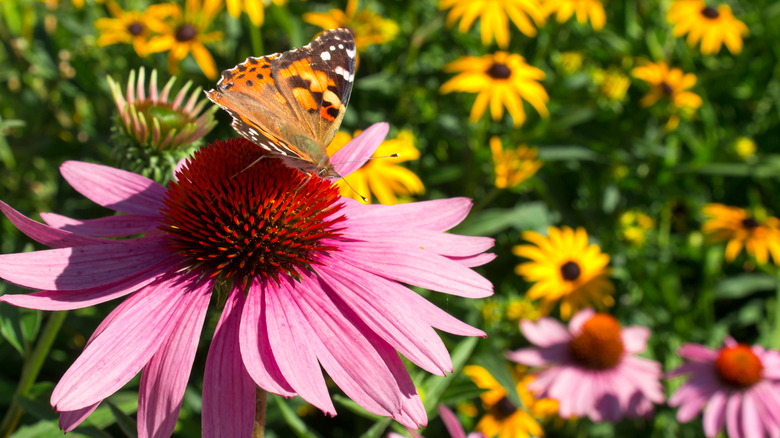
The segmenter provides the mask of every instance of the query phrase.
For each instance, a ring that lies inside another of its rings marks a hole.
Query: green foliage
[[[607,1],[607,25],[600,33],[571,21],[562,24],[550,19],[532,39],[512,28],[509,52],[522,55],[530,65],[544,70],[550,117],[544,120],[527,105],[528,120],[517,128],[508,116],[496,122],[485,115],[476,123],[468,122],[474,96],[466,93],[440,94],[439,86],[454,75],[442,71],[445,64],[465,55],[480,56],[498,50],[481,44],[478,24],[465,34],[445,25],[445,14],[433,1],[363,1],[359,5],[397,22],[401,30],[393,41],[364,49],[343,130],[351,132],[379,121],[391,122],[390,139],[402,128],[414,133],[422,158],[406,163],[426,184],[425,200],[466,195],[475,201],[471,215],[453,232],[495,237],[497,259],[479,270],[496,285],[496,296],[480,301],[420,292],[451,314],[487,332],[487,339],[443,336],[454,362],[454,373],[440,378],[409,367],[432,422],[425,436],[445,436],[435,405],[478,401],[479,390],[460,372],[464,364],[483,364],[511,388],[504,351],[528,345],[503,309],[523,297],[530,286],[513,273],[519,259],[510,252],[526,229],[544,232],[549,225],[581,226],[611,259],[617,304],[610,311],[625,325],[647,326],[653,333],[645,355],[669,370],[681,364],[676,348],[689,341],[718,347],[725,336],[780,349],[777,267],[758,265],[743,253],[731,264],[723,258],[723,245],[710,245],[701,233],[701,207],[708,202],[766,210],[771,217],[780,214],[780,197],[775,196],[780,166],[780,4],[769,0],[727,2],[751,30],[742,53],[705,56],[674,37],[664,17],[668,1]],[[106,215],[64,183],[57,169],[65,160],[81,160],[137,168],[145,152],[134,150],[119,158],[115,150],[116,109],[105,77],[125,83],[130,70],[143,66],[169,75],[165,52],[139,57],[128,43],[98,47],[94,20],[110,15],[104,3],[88,0],[81,9],[66,1],[1,0],[0,15],[0,199],[28,216],[44,210],[82,219]],[[11,438],[59,437],[56,414],[47,405],[52,388],[82,349],[89,335],[116,303],[72,312],[59,330],[34,384],[13,396],[40,338],[42,313],[0,304],[0,413],[16,402],[22,410]],[[256,30],[245,15],[237,20],[222,12],[211,28],[225,32],[225,38],[208,46],[220,69],[231,67],[246,57],[281,51],[304,44],[321,30],[301,20],[304,12],[344,8],[344,1],[291,1],[286,6],[266,6],[265,24]],[[649,87],[635,79],[622,99],[608,100],[593,81],[593,72],[613,68],[627,76],[641,60],[663,60],[699,78],[692,90],[703,98],[702,108],[672,131],[665,128],[669,115],[660,104],[646,109],[638,103]],[[371,415],[330,387],[340,415],[327,419],[300,400],[269,396],[266,437],[378,437],[403,430],[391,421]],[[609,425],[580,420],[563,425],[545,424],[550,436],[703,436],[700,420],[679,425],[671,408],[659,405],[654,419]],[[103,404],[69,437],[135,437],[138,378]],[[543,166],[531,180],[512,190],[495,189],[489,137],[500,136],[506,149],[525,144],[538,147]],[[175,433],[179,437],[199,436],[203,368],[215,317],[207,322]],[[656,221],[640,245],[621,238],[619,217],[627,211],[640,211]],[[5,254],[40,249],[5,220],[0,224],[0,247]],[[209,90],[213,86],[191,56],[182,62],[179,78]],[[206,140],[234,137],[228,113],[218,112],[219,125]],[[584,64],[569,75],[559,63],[565,52],[580,52]],[[754,156],[740,157],[733,147],[740,136],[752,139],[758,147]],[[152,163],[146,173],[162,180],[176,162],[160,157],[160,169]],[[14,285],[0,285],[2,293],[22,293]],[[502,310],[493,318],[484,318],[490,305]],[[137,0],[123,7],[143,9],[147,3]],[[667,395],[680,383],[672,381]],[[471,427],[477,420],[464,418]]]

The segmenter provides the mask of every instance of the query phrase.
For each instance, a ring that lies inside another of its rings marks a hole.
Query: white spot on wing
[[[331,51],[335,51],[335,46],[330,46],[329,49]]]
[[[355,58],[356,52],[355,50],[346,49],[346,52],[349,58]]]
[[[346,81],[351,82],[353,81],[354,75],[353,75],[347,70],[340,66],[337,66],[334,70],[336,74],[341,75]]]
[[[320,55],[323,61],[329,61],[331,58],[331,56],[329,52],[322,52]]]

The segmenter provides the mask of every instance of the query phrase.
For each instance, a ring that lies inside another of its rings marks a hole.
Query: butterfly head
[[[342,177],[335,169],[327,157],[326,157],[317,164],[315,173],[319,177],[323,179],[341,179]]]

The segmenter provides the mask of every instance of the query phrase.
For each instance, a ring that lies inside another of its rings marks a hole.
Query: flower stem
[[[256,391],[256,404],[255,421],[252,438],[263,438],[264,434],[267,403],[267,392],[263,389],[257,386]]]
[[[59,331],[67,315],[67,311],[52,312],[47,322],[40,334],[37,343],[32,352],[25,360],[20,379],[9,408],[0,424],[0,437],[5,438],[9,437],[15,429],[22,414],[22,409],[18,402],[19,399],[27,396],[35,381]]]
[[[780,349],[780,269],[777,269],[775,275],[777,279],[776,294],[775,304],[774,305],[775,309],[774,326],[772,338],[770,347],[774,349]]]
[[[261,56],[265,53],[264,51],[262,38],[259,27],[255,26],[250,23],[249,27],[250,33],[250,37],[253,53],[257,56]]]

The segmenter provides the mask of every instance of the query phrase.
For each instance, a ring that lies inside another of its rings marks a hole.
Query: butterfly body
[[[274,157],[282,159],[286,165],[306,173],[329,179],[341,178],[330,162],[326,148],[338,131],[350,96],[354,76],[356,51],[352,33],[347,29],[333,29],[324,32],[308,45],[285,52],[258,57],[251,57],[235,67],[224,71],[215,89],[206,92],[208,98],[225,110],[233,117],[232,126],[238,133],[267,151]]]

